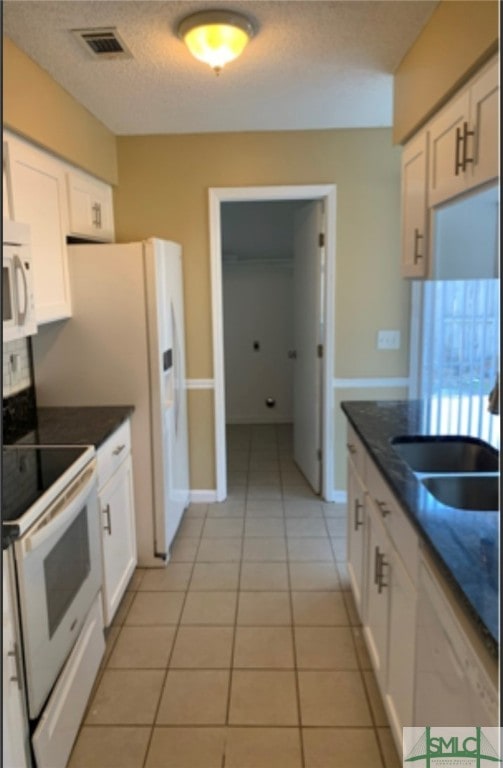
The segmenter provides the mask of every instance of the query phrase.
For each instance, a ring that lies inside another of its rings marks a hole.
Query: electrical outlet
[[[396,330],[382,330],[378,332],[377,341],[377,349],[382,350],[396,350],[400,348],[400,331]]]

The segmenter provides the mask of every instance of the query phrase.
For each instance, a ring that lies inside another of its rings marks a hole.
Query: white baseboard
[[[217,501],[217,494],[216,490],[201,490],[191,490],[189,496],[190,502],[195,504],[200,503],[213,503]]]

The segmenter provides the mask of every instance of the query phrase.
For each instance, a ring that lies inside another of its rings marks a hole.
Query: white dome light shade
[[[186,44],[189,50],[195,58],[208,64],[218,74],[224,65],[238,57],[243,51],[254,32],[251,22],[245,17],[234,12],[218,11],[210,11],[193,14],[181,22],[178,29],[178,35]]]

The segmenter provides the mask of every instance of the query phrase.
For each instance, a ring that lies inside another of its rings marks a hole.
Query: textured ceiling
[[[113,132],[119,135],[221,131],[308,129],[390,126],[392,121],[392,73],[429,18],[439,0],[310,0],[183,2],[120,0],[3,0],[3,32]],[[186,14],[207,8],[227,7],[247,14],[259,29],[240,59],[228,65],[218,77],[205,65],[193,59],[176,35],[177,24]],[[74,28],[115,26],[134,58],[123,60],[93,60],[69,31]]]

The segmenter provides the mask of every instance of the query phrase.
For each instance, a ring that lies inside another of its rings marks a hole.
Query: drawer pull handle
[[[109,535],[112,535],[111,518],[110,508],[110,504],[107,504],[105,508],[102,511],[105,516],[106,516],[107,520],[107,522],[105,526],[104,525],[104,530],[108,532]]]
[[[379,576],[379,562],[380,556],[379,547],[375,546],[374,572],[374,584],[376,585],[378,584]]]
[[[386,508],[386,502],[382,501],[380,501],[376,499],[377,506],[378,506],[380,510],[383,517],[385,517],[390,514],[390,510]]]
[[[357,531],[359,527],[363,525],[363,520],[359,520],[359,510],[363,508],[363,504],[357,499],[355,499],[354,508],[354,530]]]
[[[414,261],[414,265],[417,264],[418,260],[423,258],[423,254],[419,253],[419,243],[423,238],[423,234],[419,233],[419,229],[415,228],[414,233],[414,253],[413,257]]]
[[[377,587],[378,585],[378,594],[381,594],[383,589],[389,585],[384,581],[384,569],[388,564],[385,558],[383,553],[379,553],[378,556],[379,561],[378,568]]]
[[[126,447],[125,444],[121,444],[123,445],[119,445],[113,452],[113,455],[116,456],[120,454],[125,448]]]
[[[474,157],[468,157],[468,136],[474,137],[475,133],[474,131],[469,130],[467,121],[463,123],[463,152],[462,167],[463,171],[466,171],[466,165],[470,163],[474,163]]]
[[[13,650],[9,651],[7,655],[14,658],[16,673],[10,677],[10,681],[16,682],[19,690],[22,690],[21,679],[20,666],[17,643],[14,643],[14,647]]]
[[[347,443],[347,448],[350,454],[354,454],[353,455],[357,453],[357,449],[356,448],[353,444]]]
[[[460,156],[460,152],[461,146],[463,142],[463,136],[459,127],[456,128],[455,149],[455,175],[458,176],[460,172],[464,170],[463,164],[463,160]]]

